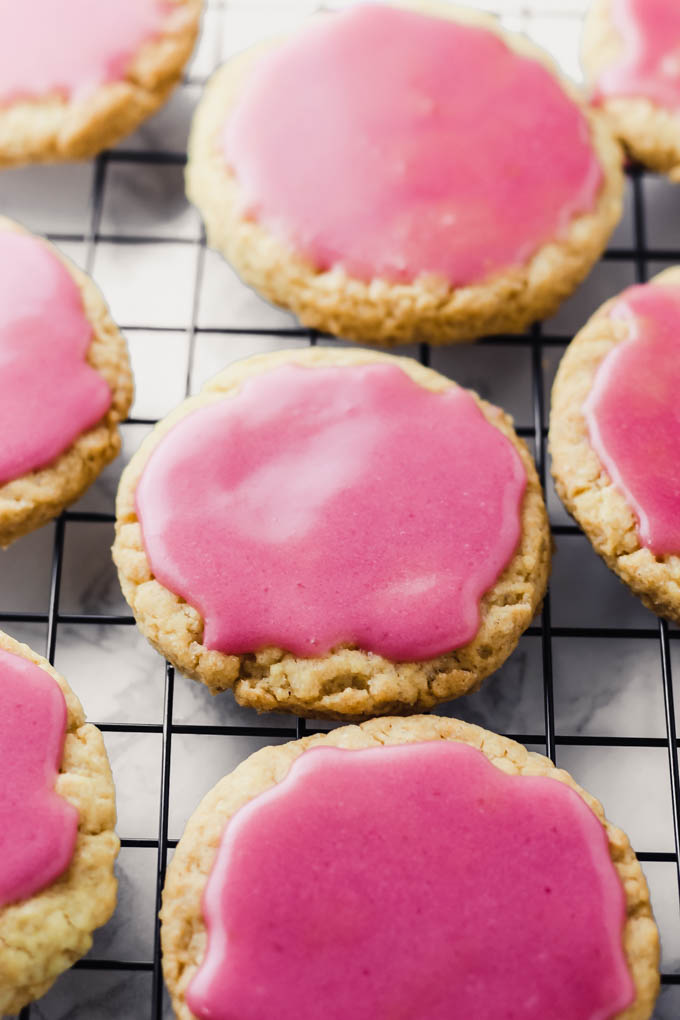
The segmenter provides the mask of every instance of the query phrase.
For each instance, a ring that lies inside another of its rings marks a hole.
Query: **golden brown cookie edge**
[[[218,137],[229,109],[236,103],[243,78],[272,43],[258,46],[228,61],[210,80],[195,115],[190,138],[186,190],[205,220],[209,243],[228,258],[243,280],[272,302],[291,309],[304,325],[352,340],[389,346],[423,340],[436,344],[474,339],[491,333],[521,333],[531,321],[549,316],[582,280],[599,257],[621,215],[623,187],[621,151],[604,119],[586,106],[576,88],[563,77],[548,56],[526,38],[505,32],[494,17],[439,3],[428,3],[424,12],[482,25],[502,36],[515,50],[544,64],[583,111],[589,123],[594,147],[603,171],[604,182],[595,211],[573,219],[565,238],[544,244],[527,264],[477,284],[452,289],[447,282],[423,277],[410,284],[391,284],[378,278],[367,283],[351,277],[339,269],[320,272],[253,220],[242,218],[242,193],[219,152]]]

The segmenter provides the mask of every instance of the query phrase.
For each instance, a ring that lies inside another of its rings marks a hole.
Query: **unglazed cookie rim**
[[[627,964],[636,989],[636,1001],[611,1020],[649,1020],[659,988],[659,942],[644,874],[625,834],[607,820],[599,802],[545,756],[527,750],[523,745],[470,723],[434,716],[415,716],[408,719],[394,718],[373,719],[358,726],[349,726],[256,751],[220,781],[205,796],[191,816],[169,866],[163,896],[161,935],[164,974],[177,1020],[195,1020],[185,1001],[186,989],[204,957],[206,933],[201,907],[201,894],[215,858],[224,827],[242,806],[283,780],[295,760],[308,748],[322,746],[358,748],[387,746],[442,739],[461,742],[481,751],[494,766],[511,775],[549,776],[573,789],[594,813],[606,831],[611,859],[622,885],[626,903],[626,918],[622,941]]]
[[[7,545],[50,520],[81,495],[103,469],[119,452],[121,443],[117,425],[126,418],[133,399],[133,381],[126,341],[115,324],[102,294],[90,276],[81,270],[57,248],[44,238],[33,233],[14,221],[0,215],[0,233],[13,232],[32,238],[47,248],[65,267],[79,289],[83,305],[83,312],[92,330],[92,337],[87,353],[87,362],[105,379],[111,390],[111,404],[105,415],[91,427],[81,432],[65,450],[44,467],[36,469],[0,485],[0,546]]]
[[[49,885],[26,899],[0,907],[0,1014],[18,1012],[23,1006],[44,994],[58,976],[88,951],[92,943],[91,932],[108,921],[115,907],[117,885],[113,868],[120,844],[114,830],[116,819],[114,785],[101,732],[94,725],[87,723],[79,701],[65,680],[44,657],[0,631],[0,648],[32,663],[44,670],[58,685],[66,701],[67,725],[63,752],[55,790],[78,810],[78,831],[73,855],[67,870]],[[44,930],[44,917],[63,916],[73,937],[71,943],[49,947],[49,931]],[[35,956],[21,945],[15,948],[12,927],[18,926],[19,934],[25,939],[28,930],[39,933],[44,938]],[[20,985],[9,984],[7,956],[12,952],[26,961],[15,970],[25,975]],[[71,920],[69,910],[82,891],[86,892],[76,914],[77,923]],[[98,859],[94,870],[89,858],[94,854]]]
[[[343,690],[304,699],[293,689],[263,709],[292,711],[299,715],[347,720],[402,710],[415,711],[473,690],[505,661],[532,620],[546,590],[550,561],[550,531],[541,487],[532,457],[523,441],[515,433],[510,417],[469,390],[485,419],[513,444],[526,470],[527,482],[521,508],[521,533],[517,549],[502,574],[481,598],[481,624],[473,641],[444,655],[410,663],[396,663],[375,653],[342,646],[319,658],[301,658],[283,649],[265,648],[240,657],[210,650],[202,644],[203,622],[199,612],[165,587],[154,577],[145,550],[135,504],[136,487],[152,451],[177,422],[197,409],[235,394],[245,380],[287,363],[315,366],[345,366],[385,363],[398,365],[413,381],[436,393],[458,384],[411,359],[368,350],[313,347],[254,356],[232,364],[207,383],[199,394],[189,398],[158,424],[141,445],[121,476],[116,506],[116,535],[113,552],[123,592],[143,633],[160,652],[187,675],[206,684],[213,692],[233,688],[239,703],[260,706],[249,685],[263,682],[255,670],[281,662],[289,664],[333,662],[335,656],[350,654],[353,664],[362,664],[351,673],[372,677],[382,668],[403,666],[414,671],[428,672],[443,685],[449,683],[445,693],[433,693],[427,680],[428,699],[418,695],[410,705],[403,695],[376,702],[374,692],[366,696],[366,706],[357,711],[343,710]],[[502,602],[503,583],[518,574],[530,588],[530,601]],[[186,626],[186,634],[201,634],[201,640],[174,641],[168,634],[168,616],[172,617],[175,627]],[[138,602],[139,591],[146,583],[154,586],[141,611]],[[486,648],[485,666],[472,670],[475,654]],[[156,610],[156,592],[162,597],[161,611]],[[494,626],[502,624],[500,636],[494,637]],[[156,616],[149,617],[149,602]],[[349,682],[344,690],[356,690]],[[348,674],[347,666],[337,674]],[[219,679],[211,684],[211,673]]]
[[[672,181],[680,181],[680,110],[675,113],[645,96],[605,96],[599,105],[615,133],[634,159],[656,171],[668,174]],[[610,0],[592,0],[585,17],[581,43],[581,63],[590,86],[595,84],[600,72],[615,61],[622,51],[622,39],[610,16]]]
[[[610,352],[630,338],[628,324],[611,319],[609,312],[620,298],[621,293],[605,302],[591,317],[569,345],[560,363],[553,386],[549,434],[549,446],[552,458],[552,472],[558,494],[567,509],[584,531],[596,551],[613,571],[656,613],[680,622],[680,554],[656,555],[639,542],[636,517],[633,510],[608,474],[590,441],[583,405],[592,388],[599,367]],[[665,270],[649,280],[647,285],[680,284],[680,266]],[[576,467],[585,469],[592,477],[587,487],[575,480]],[[575,383],[572,375],[575,371],[579,374]],[[623,522],[621,528],[613,522]]]
[[[561,74],[549,56],[523,36],[505,31],[495,17],[441,3],[401,3],[397,5],[423,13],[485,28],[504,40],[517,54],[540,63],[558,81],[563,91],[580,109],[589,124],[591,143],[604,178],[594,210],[572,218],[564,237],[547,240],[524,264],[498,271],[483,281],[456,287],[432,275],[420,275],[412,283],[393,283],[377,278],[364,283],[338,267],[320,271],[288,244],[255,220],[242,217],[243,193],[217,142],[229,114],[238,102],[240,86],[261,57],[286,39],[285,35],[258,45],[227,61],[211,78],[196,111],[191,129],[186,175],[188,196],[204,218],[210,245],[225,255],[244,281],[274,303],[291,309],[303,324],[354,340],[390,345],[425,339],[434,344],[473,339],[488,333],[522,332],[532,320],[550,315],[585,276],[605,248],[608,238],[621,217],[623,189],[622,152],[602,115],[588,108],[578,89]]]
[[[70,161],[88,158],[109,147],[130,133],[163,104],[172,90],[180,81],[182,72],[194,49],[204,0],[167,0],[175,9],[169,15],[170,22],[156,38],[144,42],[136,51],[123,78],[97,86],[85,98],[77,100],[55,96],[36,97],[0,104],[0,168],[32,163]]]

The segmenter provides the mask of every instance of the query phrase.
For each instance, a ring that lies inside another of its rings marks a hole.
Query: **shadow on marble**
[[[44,613],[48,611],[53,548],[54,544],[54,524],[50,523],[36,531],[14,542],[8,549],[0,550],[0,611],[27,613]]]
[[[66,524],[65,531],[63,565],[60,595],[60,609],[62,613],[99,615],[104,614],[115,614],[130,615],[130,610],[121,593],[116,570],[111,557],[111,547],[114,535],[113,523],[71,521]]]
[[[676,727],[680,733],[680,642],[676,636],[675,639],[670,641],[672,677],[675,697],[675,711]],[[671,625],[671,630],[677,633],[678,629],[677,625]]]
[[[656,627],[656,618],[626,587],[599,557],[584,534],[555,536],[556,549],[553,561],[551,588],[552,622],[554,626],[585,627],[645,628]]]
[[[680,986],[666,986],[661,989],[660,996],[654,1013],[653,1020],[676,1020],[680,1015]]]
[[[544,733],[544,709],[542,675],[542,656],[541,641],[539,637],[523,636],[513,653],[500,669],[486,680],[479,691],[436,707],[433,713],[460,719],[503,734]]]
[[[643,863],[642,867],[648,883],[653,910],[660,934],[661,942],[661,968],[663,972],[676,973],[680,972],[680,903],[678,893],[677,871],[674,864],[663,862],[648,862]]]
[[[576,525],[575,521],[568,512],[557,494],[552,476],[550,472],[551,458],[548,456],[548,469],[546,473],[546,479],[544,492],[544,496],[549,517],[552,526],[561,526]]]
[[[27,645],[35,652],[45,657],[46,651],[47,628],[46,624],[27,623],[10,621],[2,621],[0,624],[0,630],[14,639]]]
[[[175,90],[166,104],[153,116],[146,121],[131,135],[121,141],[117,148],[125,151],[146,152],[160,152],[183,155],[186,151],[191,121],[203,87],[195,83],[183,83]]]
[[[37,165],[3,170],[0,176],[0,204],[3,214],[17,220],[31,230],[40,233],[84,234],[89,229],[92,186],[94,178],[94,166],[92,162],[65,165],[49,166]]]
[[[121,451],[116,459],[110,464],[105,469],[72,509],[76,511],[83,511],[113,514],[115,509],[115,500],[120,477],[127,464],[151,430],[151,426],[132,424],[121,424],[120,429],[122,445]],[[83,525],[76,522],[69,526],[77,529]],[[111,542],[114,534],[111,533]]]
[[[165,675],[165,662],[148,643],[136,626],[108,624],[94,624],[80,625],[61,623],[58,628],[55,665],[63,674],[80,699],[89,721],[109,723],[162,723]]]
[[[31,1020],[149,1020],[150,1012],[152,977],[150,973],[136,972],[114,972],[70,970],[59,978],[54,986],[38,1003],[31,1007]]]
[[[253,709],[241,706],[237,703],[231,691],[225,691],[213,696],[205,685],[176,672],[175,677],[173,708],[173,721],[177,724],[234,726],[279,727],[290,728],[293,739],[295,735],[296,717],[288,713],[277,713],[271,712],[260,714]]]
[[[203,796],[224,776],[229,773],[242,761],[255,751],[270,744],[279,744],[286,741],[276,738],[237,736],[224,736],[204,734],[175,734],[172,740],[172,758],[170,788],[169,838],[179,838],[188,819],[198,805]]]
[[[104,739],[112,770],[115,785],[118,817],[117,832],[121,838],[154,839],[158,837],[159,821],[159,804],[162,766],[162,739],[160,733],[114,732],[105,732]]]
[[[544,425],[549,426],[549,413],[551,405],[551,392],[557,370],[560,362],[567,348],[567,345],[559,345],[544,347],[542,353],[542,358],[544,389],[543,396],[544,401],[545,417]]]
[[[110,235],[198,240],[200,236],[200,221],[198,213],[188,202],[185,192],[183,167],[176,165],[112,163],[107,166],[100,229],[101,234]]]
[[[556,729],[558,733],[576,735],[621,736],[652,738],[664,738],[666,734],[659,645],[655,639],[630,639],[623,637],[614,640],[570,637],[552,639]]]
[[[119,960],[141,962],[153,960],[154,924],[157,860],[157,850],[152,848],[124,847],[120,851],[116,864],[116,874],[118,881],[118,897],[115,913],[109,922],[95,932],[92,948],[87,956],[94,959]]]
[[[268,302],[243,282],[222,255],[208,248],[205,253],[198,307],[197,323],[201,328],[220,329],[259,329],[263,330],[299,328],[299,323],[291,313]]]
[[[648,175],[643,182],[644,204],[645,210],[646,242],[652,249],[680,249],[680,192],[677,186],[661,175]]]
[[[596,264],[593,269],[571,298],[566,300],[555,315],[544,322],[544,332],[548,335],[564,336],[571,339],[586,322],[592,313],[604,302],[635,282],[635,267],[632,261],[602,261]]]
[[[666,748],[620,747],[559,746],[556,763],[571,773],[577,781],[602,802],[608,818],[627,833],[635,850],[642,852],[666,853],[674,850],[668,758]]]
[[[533,425],[531,358],[531,348],[508,341],[502,344],[462,344],[449,347],[432,347],[430,361],[431,367],[464,386],[474,390],[485,399],[497,405],[514,417],[516,427],[525,427]]]

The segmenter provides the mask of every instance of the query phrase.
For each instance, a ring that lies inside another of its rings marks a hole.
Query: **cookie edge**
[[[87,723],[79,701],[64,678],[48,662],[29,647],[0,631],[0,649],[32,662],[50,675],[62,690],[67,708],[67,730],[62,761],[56,785],[57,792],[76,807],[79,813],[78,833],[74,855],[67,870],[49,886],[27,899],[0,908],[0,1011],[13,1014],[45,993],[59,976],[88,951],[92,943],[92,932],[108,921],[115,907],[117,884],[113,868],[120,844],[114,830],[116,820],[115,790],[103,738],[97,727]],[[15,961],[14,970],[19,981],[9,982],[9,965],[1,963],[11,945],[17,958],[27,957],[23,967]],[[50,931],[57,917],[64,920],[58,944],[49,947]],[[37,953],[32,940],[29,948],[25,947],[27,933],[39,941]],[[11,937],[13,928],[21,935],[19,942]],[[78,910],[72,909],[76,899]]]
[[[560,83],[567,95],[580,107],[590,125],[592,142],[604,178],[595,211],[573,218],[566,238],[543,244],[525,265],[502,272],[483,282],[454,288],[444,281],[423,276],[411,284],[392,284],[383,280],[359,281],[338,268],[320,272],[258,223],[240,217],[241,191],[218,150],[217,139],[229,110],[237,100],[241,82],[259,56],[281,39],[259,46],[229,60],[211,77],[195,114],[190,135],[187,171],[187,194],[204,219],[210,245],[225,256],[245,282],[273,303],[292,310],[304,326],[355,340],[389,346],[420,341],[438,344],[468,340],[494,333],[520,333],[534,320],[550,316],[586,275],[598,259],[621,216],[623,189],[622,152],[602,117],[588,108],[578,90],[562,75],[547,54],[524,37],[505,31],[494,17],[440,3],[400,3],[403,7],[488,28],[522,55],[541,63]]]
[[[232,364],[207,383],[199,395],[187,399],[147,437],[122,474],[116,506],[116,537],[112,551],[123,593],[142,632],[153,646],[185,674],[204,683],[214,692],[233,688],[239,703],[263,711],[287,711],[306,716],[346,720],[404,712],[417,712],[478,688],[484,678],[499,668],[515,648],[520,636],[530,624],[545,594],[550,566],[551,539],[542,490],[532,458],[524,442],[515,434],[510,417],[470,391],[488,422],[506,436],[520,455],[528,477],[521,511],[522,531],[517,551],[497,581],[481,601],[482,624],[473,642],[432,660],[400,663],[357,649],[340,649],[317,659],[300,658],[279,649],[265,649],[248,656],[231,656],[202,646],[203,620],[198,612],[155,580],[147,559],[135,507],[136,486],[152,451],[174,424],[199,407],[235,393],[246,379],[284,364],[345,366],[380,362],[397,364],[417,383],[436,392],[457,385],[450,379],[410,359],[375,351],[313,347],[259,355]],[[513,598],[513,584],[524,586],[522,600],[503,603],[502,597]],[[349,676],[360,682],[334,691],[334,681]],[[330,689],[330,693],[318,695],[312,689],[315,679]],[[373,679],[373,690],[365,687]]]
[[[119,142],[162,106],[181,79],[182,72],[193,51],[199,29],[204,0],[169,0],[177,9],[169,15],[170,23],[158,38],[145,43],[136,53],[124,80],[103,84],[81,101],[53,97],[15,101],[0,108],[0,169],[34,163],[50,163],[88,159]]]
[[[615,574],[656,614],[680,623],[680,555],[656,556],[639,542],[635,513],[610,478],[590,442],[588,426],[581,407],[591,389],[600,364],[615,347],[628,339],[629,333],[625,323],[617,323],[609,317],[609,311],[625,290],[601,305],[570,343],[560,363],[553,385],[548,443],[552,461],[552,473],[558,495],[566,508],[588,537],[595,550]],[[663,285],[672,282],[673,287],[680,287],[680,267],[672,267],[651,278],[647,285]]]
[[[86,359],[104,378],[112,391],[111,407],[100,421],[80,434],[71,445],[47,465],[0,485],[0,548],[8,546],[17,539],[46,524],[82,495],[103,470],[119,454],[121,442],[118,426],[126,417],[132,402],[134,389],[127,344],[112,318],[103,296],[91,277],[76,266],[57,248],[40,235],[33,233],[9,218],[0,216],[0,232],[16,232],[33,238],[48,248],[66,268],[78,287],[82,297],[84,313],[92,328],[92,338]]]
[[[672,181],[680,182],[680,114],[667,109],[645,97],[622,97],[609,97],[599,104],[615,135],[623,144],[633,159],[654,171],[668,175]],[[581,43],[581,61],[589,86],[593,89],[602,70],[614,62],[621,50],[622,40],[610,17],[610,0],[592,0],[585,19]]]

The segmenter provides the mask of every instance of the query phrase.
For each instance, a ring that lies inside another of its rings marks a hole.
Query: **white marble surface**
[[[283,339],[267,331],[295,328],[295,320],[246,289],[219,255],[200,249],[200,222],[183,195],[181,166],[111,160],[107,166],[98,242],[93,253],[94,273],[129,340],[137,384],[134,418],[156,419],[227,363],[252,353],[306,343],[302,338]],[[624,636],[614,641],[593,637],[552,639],[557,734],[663,739],[665,732],[658,641]],[[67,675],[92,720],[112,726],[139,722],[160,727],[163,716],[164,664],[131,625],[61,623],[57,634],[56,665]],[[609,816],[627,829],[638,851],[673,852],[668,768],[665,748],[558,746],[558,760],[604,801]],[[317,4],[311,0],[237,0],[224,5],[209,3],[200,45],[187,78],[165,109],[120,146],[129,153],[184,152],[190,116],[204,80],[218,61],[266,34],[288,29]],[[63,249],[82,265],[87,261],[93,164],[19,170],[0,173],[0,208],[36,229],[63,237]],[[553,624],[558,627],[655,628],[655,620],[604,568],[582,536],[558,536],[552,587]],[[541,638],[525,635],[514,655],[480,692],[443,710],[504,732],[539,736],[544,732]],[[150,1015],[151,974],[73,970],[31,1012],[32,1020],[146,1020]],[[511,341],[502,345],[465,346],[432,352],[432,365],[505,406],[523,428],[533,425],[529,348]],[[59,610],[66,614],[127,614],[110,559],[111,523],[67,523]],[[149,962],[153,949],[156,850],[128,846],[119,858],[120,898],[114,919],[97,935],[91,957]],[[161,733],[105,732],[118,791],[119,831],[123,838],[156,839],[161,768]],[[267,738],[173,734],[168,835],[175,839],[204,791]],[[47,612],[54,526],[49,526],[0,555],[0,611],[43,614]],[[509,27],[523,29],[548,48],[569,73],[578,74],[577,47],[583,0],[488,0]],[[178,676],[175,687],[174,720],[177,724],[286,726],[294,736],[295,720],[281,716],[255,718],[226,695],[214,699],[201,687]],[[634,279],[632,261],[604,261],[545,328],[552,335],[568,338],[600,302]],[[680,911],[673,863],[645,863],[662,934],[664,970],[680,971]],[[661,252],[680,247],[680,190],[655,177],[644,180],[649,244]],[[119,472],[148,430],[145,424],[125,424],[123,453],[75,508],[111,514]],[[8,631],[43,651],[46,635],[45,623],[4,623]],[[659,1001],[657,1020],[680,1016],[680,987],[667,987]],[[611,244],[619,249],[633,243],[633,221],[629,194],[625,217]],[[547,393],[562,347],[545,347],[543,362]],[[550,511],[555,524],[569,523],[550,486]],[[680,676],[680,642],[672,643],[676,674]],[[194,311],[199,331],[191,345],[189,329]]]

